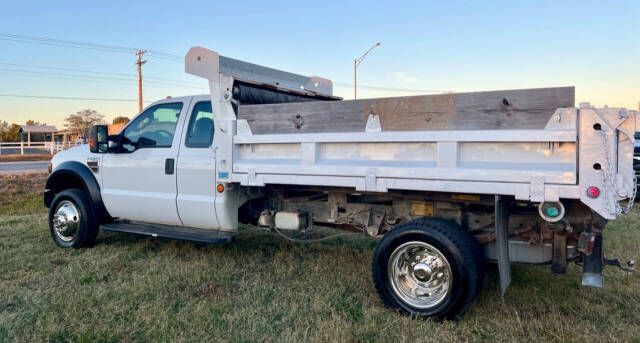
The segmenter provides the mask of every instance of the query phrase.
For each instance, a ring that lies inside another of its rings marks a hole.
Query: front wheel
[[[434,218],[425,218],[403,224],[386,234],[382,239],[375,252],[372,269],[375,286],[385,305],[419,317],[429,317],[437,319],[456,319],[466,311],[478,292],[481,278],[478,259],[475,255],[476,240],[455,223]]]
[[[68,189],[57,194],[52,201],[49,212],[49,226],[51,235],[55,243],[59,246],[65,248],[76,248],[90,246],[95,242],[98,230],[98,225],[93,214],[88,198],[83,190],[77,189]]]

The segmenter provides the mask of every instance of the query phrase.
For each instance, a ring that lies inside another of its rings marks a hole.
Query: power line
[[[135,81],[134,77],[129,79],[125,78],[110,77],[90,75],[91,76],[74,74],[39,71],[35,71],[16,69],[4,68],[0,68],[0,73],[18,74],[19,75],[45,78],[52,79],[68,80],[115,84],[131,84]],[[156,86],[177,88],[189,88],[204,91],[204,86],[197,86],[193,85],[179,84],[172,82],[148,80],[144,80],[145,84]]]
[[[441,90],[419,89],[408,89],[387,87],[367,85],[359,85],[360,88],[375,90],[391,91],[398,92],[411,92],[434,93],[449,93],[452,91]],[[154,50],[149,50],[149,56],[156,57],[167,61],[183,63],[184,59],[177,55],[169,54],[165,54],[169,57],[167,59],[163,56],[159,56],[152,52]],[[334,82],[333,84],[340,87],[347,87],[352,88],[353,84],[346,83],[340,82]]]
[[[133,54],[137,49],[128,47],[81,42],[55,39],[35,36],[3,33],[0,33],[0,39],[3,40],[45,45],[59,46],[97,50]]]
[[[79,72],[86,73],[91,73],[109,75],[125,76],[130,77],[135,77],[135,75],[133,74],[122,73],[104,72],[89,70],[71,68],[59,67],[49,66],[35,65],[21,64],[4,62],[0,62],[0,65],[14,66],[21,67],[33,68],[48,69],[62,70]]]
[[[130,47],[64,40],[42,37],[18,34],[0,33],[0,40],[51,46],[85,49],[119,53],[134,54],[138,49]],[[31,71],[10,70],[4,69],[3,73],[20,73],[24,75],[50,78],[56,79],[109,83],[120,83],[132,81],[127,79],[120,79],[92,76],[91,79],[83,75],[64,74],[43,76],[45,72],[38,73]],[[146,79],[158,80],[144,82],[156,87],[168,86],[175,87],[185,87],[201,89],[194,83],[190,83],[183,81],[147,76]],[[14,66],[64,70],[76,72],[108,75],[134,77],[136,76],[122,73],[114,73],[58,67],[34,66],[10,63],[0,63],[0,64]],[[367,85],[360,85],[359,87],[366,89],[396,92],[447,93],[451,91],[424,89],[409,89],[386,87]],[[155,50],[148,50],[148,55],[161,60],[180,63],[184,61],[182,56]],[[348,83],[334,82],[335,86],[352,88],[354,86]],[[76,99],[84,100],[81,98],[67,98],[71,100]],[[590,99],[590,101],[598,101],[603,102],[605,101]],[[629,108],[635,108],[635,104],[628,107]],[[102,80],[94,80],[99,77]]]
[[[95,98],[73,97],[49,96],[33,95],[11,94],[0,94],[0,97],[6,97],[25,98],[48,99],[71,100],[77,100],[100,101],[107,101],[128,102],[137,102],[137,99],[129,99],[107,98]]]
[[[119,53],[134,54],[140,49],[129,47],[114,45],[109,45],[74,41],[64,40],[35,36],[4,33],[0,33],[0,40],[10,41],[43,45],[66,47],[113,52]],[[155,50],[147,49],[149,57],[150,55],[162,60],[182,63],[184,61],[183,57],[178,55]]]
[[[106,80],[125,81],[133,81],[136,76],[132,74],[122,73],[105,72],[90,70],[71,68],[51,66],[34,65],[0,62],[0,65],[12,66],[30,68],[49,69],[91,74],[110,75],[130,78],[131,79],[119,78],[115,78],[100,76],[90,76],[40,71],[35,71],[1,68],[0,71],[8,71],[33,74],[39,73],[56,76],[62,76],[75,78],[78,77],[84,80],[88,78],[94,79],[94,78]],[[144,81],[146,82],[155,82],[152,80],[162,81],[157,83],[172,86],[185,87],[202,90],[203,86],[196,83],[172,79],[149,76],[144,77],[153,81]],[[365,85],[360,85],[361,88],[377,90],[403,92],[443,93],[449,92],[448,91],[420,89],[407,89],[384,87]],[[354,85],[348,83],[334,82],[335,86],[350,88]]]
[[[87,46],[79,46],[62,44],[58,44],[50,42],[42,42],[25,40],[15,39],[0,37],[0,40],[8,41],[12,41],[16,42],[34,44],[52,46],[78,48],[90,50],[104,51],[113,52],[128,53],[130,52],[99,48],[95,48]]]
[[[149,50],[147,51],[151,54],[158,55],[163,55],[169,58],[175,58],[183,60],[183,56],[178,55],[169,53],[163,52],[156,50]]]
[[[74,77],[88,79],[90,80],[94,78],[97,79],[111,80],[120,81],[130,81],[133,79],[119,78],[113,77],[95,76],[93,75],[89,76],[73,74],[63,73],[52,72],[40,71],[34,71],[18,69],[4,68],[0,68],[0,71],[3,71],[21,73],[39,75],[63,76],[70,77]]]
[[[122,76],[131,78],[135,78],[136,76],[132,74],[122,73],[104,72],[91,70],[71,68],[51,66],[34,65],[0,62],[0,65],[4,65],[20,67],[32,68],[49,69],[69,71],[80,73],[100,74],[107,75]],[[433,93],[442,92],[444,93],[449,91],[420,89],[408,89],[362,85],[361,85],[358,87],[377,90],[415,92],[428,92]],[[199,88],[202,87],[193,82],[149,76],[145,76],[146,79],[165,81],[172,83],[196,86]],[[349,88],[353,87],[353,84],[338,82],[334,82],[334,85],[341,87]]]
[[[73,41],[48,38],[44,37],[16,34],[0,33],[0,40],[4,40],[28,43],[57,46],[95,50],[108,51],[119,53],[135,54],[138,49],[130,47]],[[437,90],[415,89],[407,89],[366,85],[359,85],[359,87],[367,89],[400,92],[415,92],[438,93],[447,93],[451,91]],[[171,62],[184,63],[184,60],[182,56],[156,50],[147,49],[147,55],[162,60]],[[350,83],[334,82],[335,85],[341,87],[354,87]]]
[[[91,47],[108,49],[117,50],[128,51],[132,52],[137,50],[135,48],[119,46],[115,45],[110,45],[91,43],[64,40],[35,36],[16,34],[0,33],[0,36],[3,36],[9,38],[26,40],[50,42],[59,44],[76,45],[90,46]]]
[[[99,83],[110,84],[114,85],[133,84],[130,82],[115,81],[103,80],[98,80],[79,78],[60,76],[33,75],[31,74],[22,74],[18,73],[18,75],[33,77],[43,78],[47,79],[60,80],[79,81],[93,83]],[[158,88],[162,88],[173,89],[182,87],[183,88],[188,86],[179,86],[162,83],[154,83],[151,81],[145,81],[146,87]],[[192,87],[188,87],[200,92],[207,93],[206,89]],[[0,73],[16,73],[12,72],[0,71]]]
[[[12,63],[4,62],[0,62],[0,65],[5,65],[9,66],[30,68],[43,69],[49,69],[66,71],[70,71],[78,73],[100,74],[105,75],[122,76],[130,78],[136,78],[137,75],[126,73],[103,72],[99,71],[82,69],[71,68],[50,66],[34,65]],[[145,76],[146,79],[150,79],[162,81],[166,81],[172,83],[190,85],[199,87],[203,86],[194,82],[184,81],[172,79],[157,77],[149,76]]]
[[[149,57],[150,56],[161,59],[167,61],[180,63],[184,63],[184,58],[182,57],[176,56],[178,57],[170,57],[162,55],[160,55],[156,53],[149,53]]]

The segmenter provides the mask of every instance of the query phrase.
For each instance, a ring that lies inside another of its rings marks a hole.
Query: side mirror
[[[95,125],[90,128],[89,139],[90,152],[94,153],[108,153],[108,127],[105,125]]]

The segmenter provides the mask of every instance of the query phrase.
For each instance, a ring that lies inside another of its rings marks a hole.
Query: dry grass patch
[[[47,154],[27,154],[23,155],[0,155],[0,162],[8,162],[29,161],[50,161],[53,155]]]
[[[48,173],[25,173],[23,174],[0,174],[0,216],[12,216],[36,213],[43,213],[47,210],[43,205],[42,195],[44,191]]]

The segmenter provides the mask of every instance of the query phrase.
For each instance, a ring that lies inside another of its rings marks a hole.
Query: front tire
[[[424,218],[403,224],[392,230],[383,237],[374,254],[372,269],[375,286],[385,306],[419,317],[428,317],[436,319],[457,319],[467,310],[477,294],[481,283],[480,266],[475,255],[477,243],[472,236],[455,223],[435,218]]]
[[[98,231],[98,224],[95,219],[89,199],[84,191],[79,189],[68,189],[57,194],[52,201],[49,211],[49,225],[50,233],[55,243],[62,248],[77,248],[90,246],[94,244]]]

